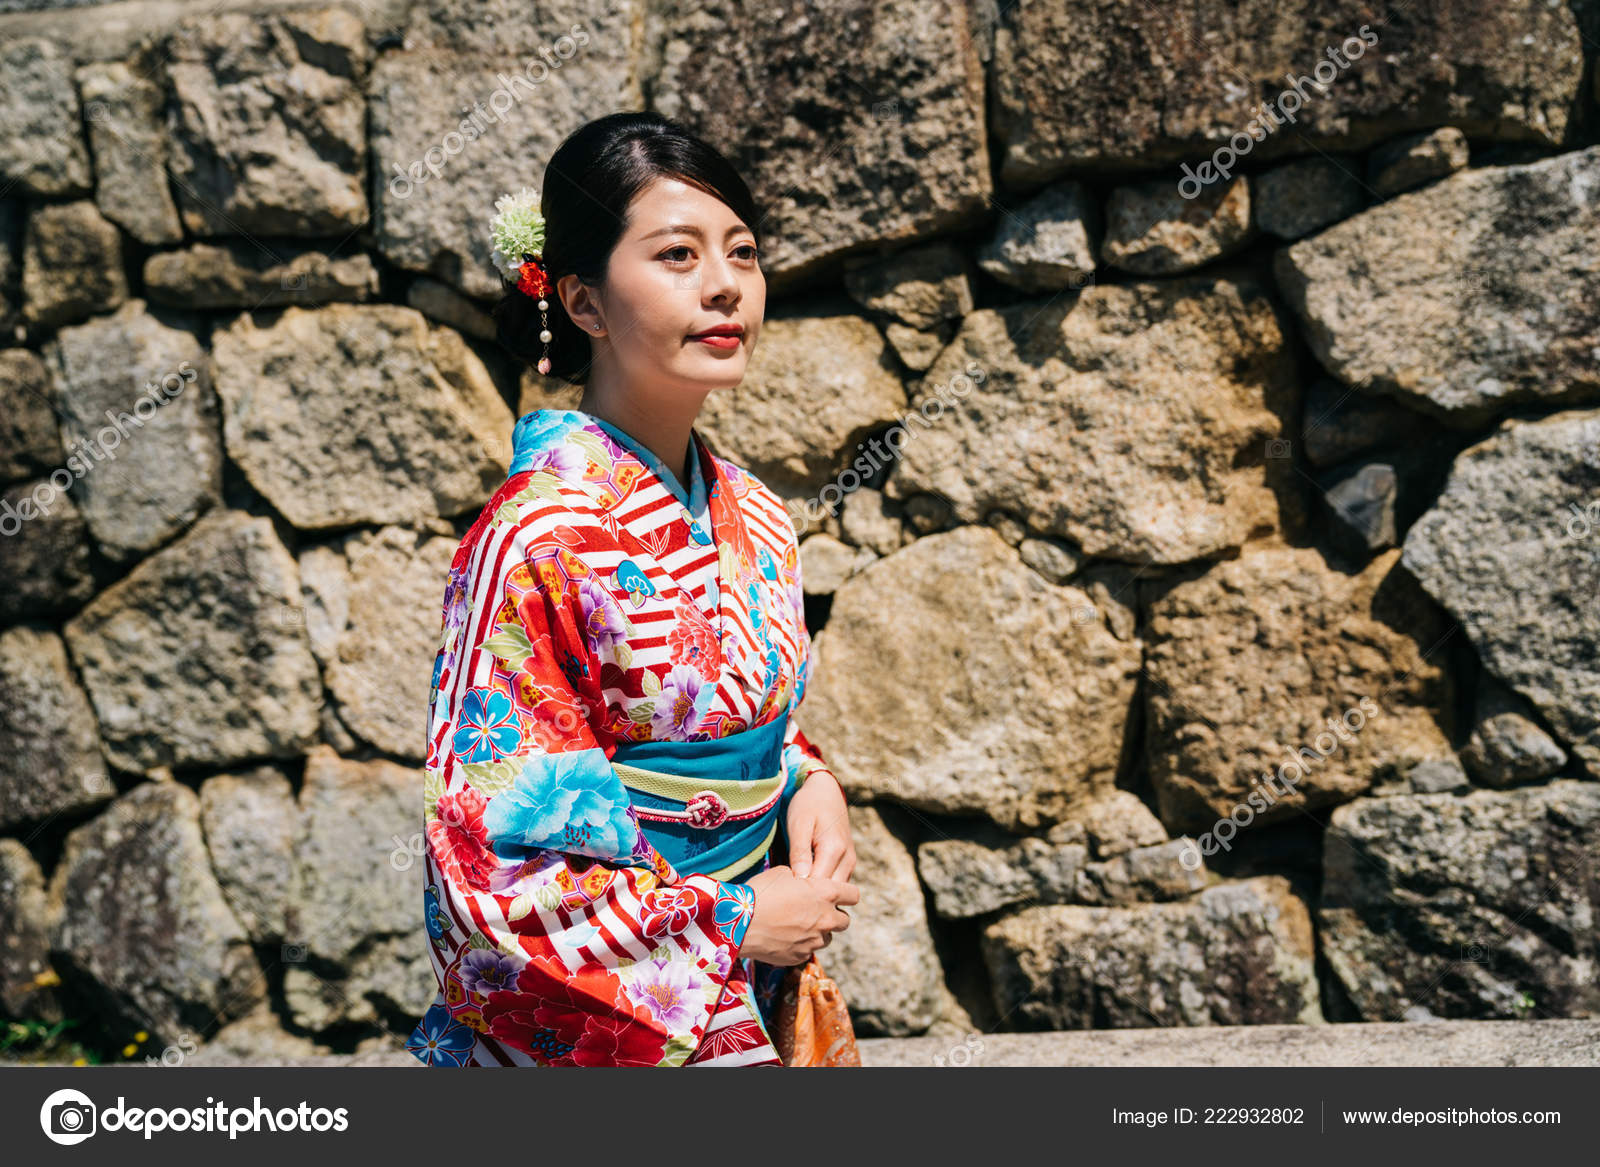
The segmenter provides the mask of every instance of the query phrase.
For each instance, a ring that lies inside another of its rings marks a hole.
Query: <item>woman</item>
[[[440,991],[407,1046],[430,1065],[781,1065],[769,1033],[776,981],[849,924],[842,907],[859,902],[843,790],[790,717],[805,691],[809,661],[795,532],[779,500],[754,477],[713,454],[691,427],[707,394],[739,383],[763,321],[766,282],[756,259],[758,217],[746,185],[719,153],[675,123],[653,114],[618,114],[595,120],[568,137],[549,162],[539,209],[528,191],[498,201],[494,259],[515,286],[495,309],[502,343],[540,368],[585,385],[579,410],[536,410],[517,421],[509,476],[459,546],[451,569],[430,705],[426,769],[425,914]]]

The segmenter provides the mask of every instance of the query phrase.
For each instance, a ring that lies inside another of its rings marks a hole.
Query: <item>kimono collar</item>
[[[600,428],[618,444],[636,456],[696,520],[708,519],[709,509],[708,489],[702,464],[702,443],[697,433],[691,431],[690,481],[687,489],[655,453],[631,435],[609,422],[580,410],[543,409],[530,412],[518,420],[513,431],[512,456],[508,477],[530,468],[546,454],[562,444],[567,434],[575,429],[592,426]]]

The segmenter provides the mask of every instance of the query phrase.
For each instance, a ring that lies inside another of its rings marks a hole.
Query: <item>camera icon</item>
[[[1462,961],[1468,963],[1487,963],[1487,949],[1481,944],[1474,943],[1462,946]]]
[[[54,1092],[45,1099],[40,1111],[41,1128],[51,1141],[63,1145],[71,1145],[82,1142],[97,1132],[97,1107],[87,1096],[75,1089],[63,1089]]]
[[[1292,456],[1291,444],[1287,439],[1270,439],[1266,444],[1266,458],[1271,459],[1286,459]]]

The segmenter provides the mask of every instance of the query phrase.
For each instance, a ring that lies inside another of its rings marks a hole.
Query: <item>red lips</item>
[[[723,336],[740,337],[744,334],[741,326],[730,324],[722,324],[694,334],[690,334],[690,339],[696,339],[707,336]]]

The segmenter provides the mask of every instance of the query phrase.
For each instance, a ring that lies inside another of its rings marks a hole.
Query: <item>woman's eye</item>
[[[753,261],[758,254],[757,249],[754,244],[745,244],[736,249],[744,259]]]
[[[666,258],[671,259],[679,253],[684,253],[681,259],[674,259],[673,262],[681,262],[686,261],[691,250],[687,245],[679,245],[669,249],[662,253],[662,258]]]

